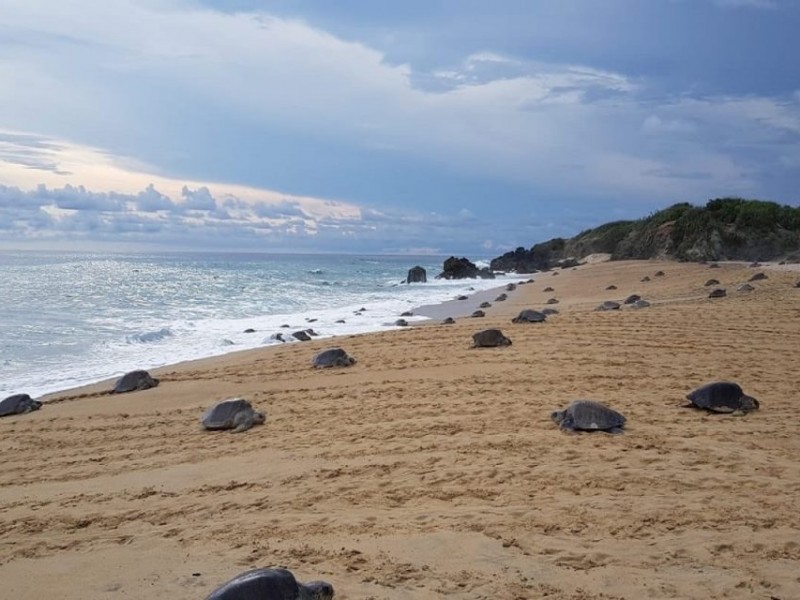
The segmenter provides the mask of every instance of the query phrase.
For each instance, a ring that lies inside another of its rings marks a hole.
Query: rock
[[[246,328],[243,333],[255,333],[256,331],[255,329],[251,328]]]
[[[409,269],[405,283],[423,283],[427,282],[427,275],[426,271],[422,266],[416,266]]]
[[[466,258],[457,258],[452,256],[444,261],[443,270],[436,278],[439,279],[452,279],[477,278],[479,275],[479,270],[477,266]]]

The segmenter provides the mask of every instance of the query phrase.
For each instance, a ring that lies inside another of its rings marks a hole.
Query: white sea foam
[[[0,304],[0,318],[8,322],[0,331],[11,343],[0,347],[0,398],[20,392],[37,396],[115,377],[134,369],[149,369],[179,362],[281,343],[271,335],[313,328],[319,339],[393,329],[401,313],[419,306],[444,302],[460,295],[502,286],[519,276],[501,276],[494,280],[431,280],[425,284],[400,284],[410,266],[418,263],[419,259],[387,259],[380,257],[319,257],[320,267],[310,258],[283,257],[271,259],[212,257],[201,263],[196,258],[106,257],[89,259],[80,256],[72,260],[35,260],[24,257],[26,277],[0,260],[0,275],[12,280],[28,298],[45,299],[29,313],[16,313],[13,304]],[[322,271],[327,280],[339,282],[337,286],[321,283]],[[423,316],[404,317],[410,323],[423,321]],[[68,280],[68,293],[56,292]],[[438,271],[428,258],[428,273]]]

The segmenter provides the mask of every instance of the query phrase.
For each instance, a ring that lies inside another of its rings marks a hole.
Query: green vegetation
[[[566,259],[579,259],[593,253],[610,253],[613,259],[673,258],[685,261],[712,260],[774,260],[800,251],[800,208],[765,201],[736,198],[720,198],[709,200],[704,208],[685,203],[676,204],[636,221],[615,221],[584,231],[570,239],[557,238],[536,245],[527,251],[522,247],[492,261],[492,269],[527,271],[561,265]]]

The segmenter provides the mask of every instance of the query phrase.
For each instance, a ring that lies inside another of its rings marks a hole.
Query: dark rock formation
[[[487,268],[479,268],[473,263],[466,258],[456,258],[451,256],[444,261],[442,274],[437,275],[437,279],[459,279],[470,278],[495,279],[493,271]]]
[[[423,283],[427,282],[427,275],[426,271],[422,266],[416,266],[409,269],[405,283]]]

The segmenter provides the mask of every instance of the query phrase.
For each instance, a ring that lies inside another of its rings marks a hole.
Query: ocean
[[[322,338],[392,329],[401,313],[422,305],[442,303],[459,295],[506,285],[507,280],[435,280],[445,257],[180,253],[142,254],[104,254],[0,251],[0,399],[15,393],[27,393],[34,397],[112,378],[134,369],[145,369],[279,343],[271,335],[311,328]],[[418,264],[426,269],[429,283],[403,285],[408,269]],[[416,315],[405,319],[411,323],[425,319]]]

